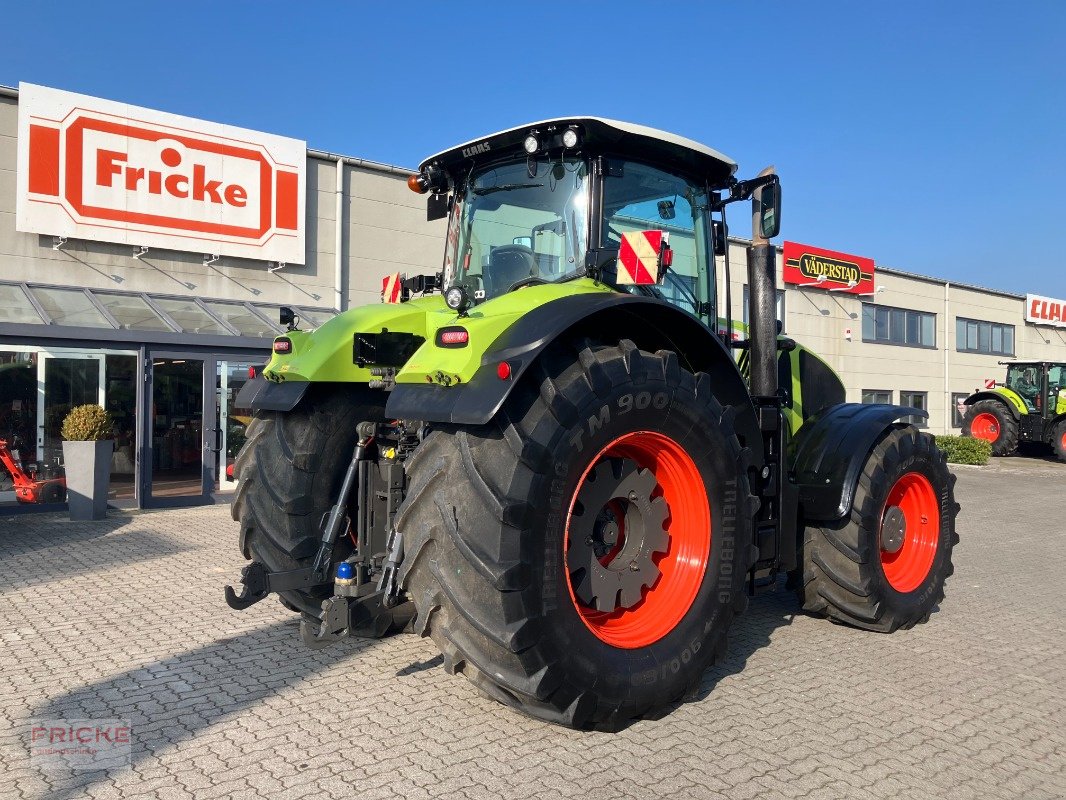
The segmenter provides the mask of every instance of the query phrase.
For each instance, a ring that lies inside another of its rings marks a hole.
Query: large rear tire
[[[245,557],[262,562],[272,572],[311,566],[320,544],[323,519],[335,501],[357,440],[356,426],[362,421],[383,419],[383,395],[361,385],[314,385],[297,407],[288,412],[257,411],[247,429],[247,440],[237,458],[234,472],[239,482],[231,509],[233,519],[240,522],[240,548]],[[332,594],[330,586],[317,589],[281,592],[281,602],[291,609],[315,616],[320,614],[322,601]],[[343,559],[352,551],[351,541],[345,537],[338,540],[336,553]]]
[[[985,440],[991,443],[993,456],[1008,456],[1014,454],[1018,448],[1020,433],[1018,422],[1004,403],[997,400],[981,400],[969,407],[963,421],[963,435]]]
[[[933,437],[909,426],[893,429],[869,454],[858,484],[851,512],[839,522],[806,527],[803,548],[803,585],[800,592],[804,610],[867,630],[889,632],[927,621],[935,606],[944,599],[944,580],[953,573],[952,550],[958,539],[954,524],[959,507],[954,498],[955,476],[949,472],[944,455],[936,446]]]
[[[711,377],[683,370],[672,352],[645,353],[626,341],[617,347],[586,347],[555,366],[541,364],[540,375],[516,388],[493,423],[474,428],[442,427],[430,434],[408,462],[409,492],[395,519],[407,549],[400,580],[416,606],[415,630],[432,638],[444,655],[446,670],[466,675],[485,694],[535,717],[574,727],[615,729],[682,698],[725,647],[728,624],[746,606],[746,575],[753,558],[751,520],[757,501],[750,496],[747,469],[750,457],[733,432],[733,409],[724,410],[714,397]]]
[[[1053,450],[1058,460],[1066,462],[1066,419],[1065,419],[1056,424],[1051,434],[1052,438],[1051,442]]]

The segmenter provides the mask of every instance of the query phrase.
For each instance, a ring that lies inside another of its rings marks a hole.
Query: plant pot
[[[114,440],[99,441],[63,441],[63,448],[69,517],[73,520],[104,520],[106,513],[110,471]]]

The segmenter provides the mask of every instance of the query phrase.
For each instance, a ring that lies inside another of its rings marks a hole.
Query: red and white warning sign
[[[669,246],[669,233],[659,230],[646,230],[622,234],[617,263],[617,283],[621,285],[648,285],[658,283],[663,270],[671,265],[672,251]]]
[[[403,275],[398,272],[387,276],[382,279],[382,302],[387,303],[400,303],[402,299],[402,287]]]
[[[20,231],[133,245],[304,264],[306,142],[23,83],[19,88],[16,228]]]

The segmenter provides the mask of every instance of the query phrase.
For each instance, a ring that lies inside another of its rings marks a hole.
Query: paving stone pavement
[[[480,696],[464,679],[445,675],[431,641],[408,635],[314,651],[300,645],[293,616],[271,600],[238,614],[224,606],[221,589],[243,566],[226,506],[145,513],[112,512],[106,521],[76,524],[56,515],[7,519],[0,529],[0,798],[254,797],[467,798],[525,797],[786,798],[975,798],[1060,798],[1066,796],[1066,597],[1060,585],[1066,560],[1066,465],[1008,459],[986,469],[959,469],[960,541],[946,601],[927,625],[889,636],[856,631],[802,615],[791,593],[759,597],[733,628],[728,658],[705,674],[699,696],[656,721],[642,721],[617,734],[575,732],[524,718]],[[36,718],[131,718],[132,764],[113,772],[41,772],[28,759],[29,723]]]

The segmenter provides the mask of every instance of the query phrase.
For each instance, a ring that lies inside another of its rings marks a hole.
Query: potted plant
[[[69,513],[71,519],[80,520],[102,519],[106,516],[107,497],[113,448],[113,424],[107,411],[99,405],[89,404],[74,407],[66,416],[61,427]]]

